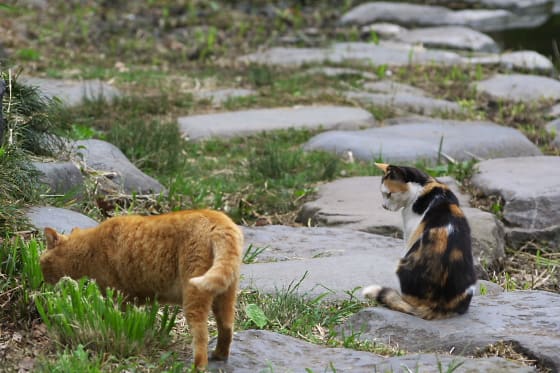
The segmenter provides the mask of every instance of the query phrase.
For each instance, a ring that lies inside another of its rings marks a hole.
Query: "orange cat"
[[[207,210],[193,210],[177,212],[156,216],[122,216],[109,219],[94,228],[74,229],[69,236],[59,234],[51,228],[44,229],[48,248],[41,256],[40,265],[46,281],[55,284],[63,275],[76,279],[86,276],[95,279],[101,289],[112,287],[118,289],[130,299],[143,303],[155,298],[162,303],[182,304],[193,336],[194,362],[197,369],[204,369],[208,361],[208,330],[207,323],[210,307],[215,315],[218,329],[218,342],[212,358],[225,361],[228,357],[233,334],[233,326],[243,244],[242,231],[223,213]]]

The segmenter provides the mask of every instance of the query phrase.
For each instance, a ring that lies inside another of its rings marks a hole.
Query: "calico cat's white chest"
[[[412,206],[407,206],[402,210],[403,224],[403,238],[407,248],[413,243],[408,242],[410,238],[416,230],[420,224],[423,218],[423,215],[419,215],[412,211]]]

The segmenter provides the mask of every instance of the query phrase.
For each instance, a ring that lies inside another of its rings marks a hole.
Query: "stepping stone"
[[[342,25],[365,25],[376,22],[386,22],[395,23],[405,27],[422,27],[451,25],[456,26],[464,26],[483,31],[495,31],[523,27],[534,27],[546,22],[548,16],[542,16],[532,15],[526,18],[523,13],[517,14],[501,9],[482,9],[454,11],[444,7],[403,3],[385,2],[370,2],[359,5],[344,14],[338,22]]]
[[[331,226],[342,227],[377,234],[398,237],[402,237],[402,217],[400,213],[388,211],[382,208],[382,197],[380,191],[381,177],[356,177],[340,179],[326,184],[320,185],[317,192],[317,199],[304,204],[298,216],[298,220],[304,224],[310,223],[325,226]],[[480,263],[494,264],[505,257],[504,248],[505,244],[503,227],[494,215],[480,210],[468,207],[468,197],[459,192],[455,181],[451,178],[441,178],[440,180],[447,183],[458,197],[471,227],[473,246],[473,254],[479,275],[484,275],[484,270],[480,267]],[[404,248],[402,240],[400,244]]]
[[[377,75],[360,70],[356,69],[347,68],[327,67],[316,67],[307,70],[303,73],[313,75],[323,75],[329,77],[357,76],[360,76],[364,78],[373,80],[377,79]]]
[[[25,77],[21,79],[24,84],[38,87],[42,94],[49,98],[57,97],[65,104],[69,106],[73,106],[81,104],[84,99],[91,100],[96,100],[102,98],[106,100],[111,100],[121,95],[118,89],[110,85],[99,80],[86,80],[82,81],[53,79],[29,77]]]
[[[538,229],[558,225],[560,221],[560,172],[560,157],[549,156],[527,157],[496,159],[480,162],[477,166],[479,172],[472,178],[471,183],[485,196],[498,195],[504,199],[503,216],[505,221],[514,226],[532,229]]]
[[[253,135],[266,131],[294,128],[299,129],[355,129],[374,126],[375,121],[371,113],[359,108],[336,106],[316,106],[312,107],[300,107],[265,109],[257,109],[182,117],[178,119],[180,129],[184,136],[191,140],[203,140],[211,138],[228,138]]]
[[[531,14],[548,14],[550,11],[550,7],[554,1],[552,0],[461,0],[457,3],[463,3],[467,5],[474,5],[486,8],[493,8],[510,10],[516,13]]]
[[[234,88],[230,89],[225,88],[227,89],[223,89],[200,91],[196,91],[192,94],[198,99],[204,99],[209,100],[215,105],[219,106],[229,100],[235,98],[253,96],[259,93],[255,91],[250,89],[238,89]]]
[[[49,187],[49,193],[56,194],[65,194],[71,192],[76,192],[80,190],[83,185],[84,179],[80,170],[74,163],[66,161],[64,162],[32,162],[33,166],[41,173],[40,180]]]
[[[211,361],[208,368],[212,371],[219,371],[239,373],[270,372],[408,372],[439,372],[458,367],[455,371],[459,373],[468,372],[535,372],[533,368],[521,365],[519,363],[496,357],[475,359],[442,354],[417,354],[386,358],[374,353],[343,348],[335,348],[313,344],[293,337],[264,330],[247,330],[235,333],[230,355],[228,362],[219,362]],[[211,349],[215,348],[215,339],[210,345]]]
[[[376,92],[391,94],[400,93],[405,93],[416,96],[429,96],[427,92],[419,88],[410,85],[397,82],[390,80],[382,80],[380,81],[372,82],[368,82],[363,85],[363,88],[369,91]]]
[[[418,43],[428,48],[435,48],[461,50],[480,52],[498,52],[500,48],[492,38],[478,31],[466,27],[454,26],[443,26],[439,27],[432,27],[416,29],[400,33],[395,37],[404,42],[413,44]]]
[[[553,120],[546,125],[546,129],[550,134],[554,135],[554,139],[552,143],[556,147],[560,148],[560,118]]]
[[[555,118],[560,117],[560,104],[557,104],[553,106],[548,113],[548,116],[554,117]]]
[[[129,161],[127,157],[115,146],[107,142],[99,140],[92,139],[90,140],[81,140],[74,143],[75,150],[74,151],[85,163],[89,167],[97,171],[108,173],[107,177],[119,187],[127,194],[137,193],[144,194],[154,194],[165,193],[166,189],[155,179],[145,174]],[[121,192],[117,190],[114,192]]]
[[[408,44],[382,41],[378,44],[361,42],[337,43],[328,48],[288,48],[278,47],[240,57],[241,62],[273,65],[280,66],[298,66],[313,63],[343,63],[347,62],[360,63],[369,67],[385,65],[398,66],[441,64],[448,65],[461,63],[464,59],[454,52],[428,50]]]
[[[560,81],[553,79],[541,76],[517,74],[505,75],[498,74],[488,79],[473,83],[478,92],[486,94],[495,100],[507,100],[525,102],[530,102],[544,100],[560,100]]]
[[[396,345],[410,352],[433,352],[437,351],[446,352],[453,350],[455,354],[469,355],[491,344],[503,341],[512,343],[529,356],[538,359],[539,365],[556,371],[560,370],[560,333],[560,294],[540,291],[515,291],[480,297],[474,297],[468,312],[460,316],[444,320],[429,321],[381,307],[364,309],[351,317],[343,328],[347,336],[353,331],[361,331],[359,339]]]
[[[437,162],[440,142],[443,137],[442,152],[459,161],[470,160],[474,157],[485,158],[536,155],[542,155],[539,149],[517,130],[501,126],[488,122],[469,122],[427,118],[400,118],[390,122],[389,126],[358,131],[330,131],[314,136],[304,145],[304,149],[309,151],[319,150],[342,154],[351,151],[355,158],[366,161],[382,158],[386,162],[400,163],[405,162],[415,162],[422,160],[432,163]]]
[[[359,91],[351,91],[344,94],[347,99],[359,101],[363,104],[389,108],[393,110],[397,110],[400,114],[413,113],[427,115],[431,115],[439,113],[457,113],[463,110],[459,104],[445,100],[437,99],[429,97],[415,95],[408,93],[404,93],[398,92],[390,94],[384,93],[374,93]]]
[[[383,38],[398,38],[399,35],[409,30],[396,24],[384,22],[379,22],[377,23],[373,23],[368,25],[361,28],[361,32],[363,36],[370,36],[371,32],[375,32],[378,37]]]
[[[514,70],[523,70],[536,71],[546,73],[552,73],[555,69],[554,65],[550,59],[534,51],[517,51],[513,52],[507,52],[502,54],[485,56],[473,57],[466,61],[471,64],[492,65],[499,65],[507,69]]]
[[[42,230],[47,227],[53,228],[62,233],[70,233],[72,229],[76,227],[83,228],[95,227],[99,224],[94,220],[80,213],[65,209],[46,206],[45,207],[38,206],[29,208],[26,212],[26,215],[32,225],[38,229]]]

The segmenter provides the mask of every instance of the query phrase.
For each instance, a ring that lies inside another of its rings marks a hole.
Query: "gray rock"
[[[557,147],[560,148],[560,118],[553,120],[546,125],[546,129],[550,134],[554,135],[554,140],[553,138],[552,144]]]
[[[547,73],[551,73],[555,70],[554,65],[550,59],[534,51],[515,51],[513,52],[507,52],[499,55],[477,56],[467,59],[467,62],[471,64],[492,65],[499,65],[507,69],[514,70],[522,70],[537,71]]]
[[[472,185],[478,189],[486,196],[495,195],[501,196],[504,200],[503,217],[509,224],[525,228],[544,228],[558,224],[560,220],[560,173],[554,171],[560,170],[560,157],[548,156],[527,157],[496,159],[480,162],[477,166],[479,171],[471,180]]]
[[[97,80],[74,81],[31,77],[23,77],[22,82],[28,85],[37,86],[44,95],[50,98],[57,97],[65,104],[69,106],[74,106],[82,103],[84,99],[91,100],[96,100],[100,98],[107,100],[111,100],[121,95],[119,91],[114,87],[104,82]]]
[[[480,6],[486,8],[493,8],[510,10],[516,13],[527,14],[549,14],[553,4],[553,0],[461,0],[464,4]]]
[[[560,104],[557,104],[553,106],[547,114],[552,117],[557,118],[555,117],[560,117]]]
[[[368,82],[363,85],[363,88],[369,91],[376,92],[391,94],[400,93],[406,93],[411,95],[420,96],[429,96],[424,90],[410,85],[397,82],[390,80],[381,80],[383,81]]]
[[[165,188],[156,180],[145,174],[132,164],[120,150],[115,146],[105,141],[93,140],[81,140],[74,143],[76,154],[84,160],[87,166],[97,171],[110,173],[107,177],[123,189],[125,193],[134,193],[147,194],[152,193],[157,194],[166,192]]]
[[[351,330],[363,332],[358,338],[389,344],[397,344],[402,348],[411,352],[455,351],[454,353],[468,355],[491,344],[501,341],[511,342],[528,355],[537,359],[541,364],[555,371],[560,370],[560,337],[558,333],[560,329],[560,295],[541,291],[516,291],[481,297],[474,297],[469,310],[466,314],[446,320],[425,321],[419,318],[380,307],[364,309],[350,318],[343,329],[349,334]]]
[[[508,100],[526,102],[538,101],[545,99],[551,99],[556,100],[560,99],[560,81],[541,76],[517,74],[505,75],[498,74],[484,81],[473,83],[479,92],[487,94],[494,100]]]
[[[396,38],[402,33],[406,32],[407,29],[396,24],[383,22],[378,22],[380,23],[375,23],[364,26],[361,28],[362,35],[371,35],[372,32],[375,32],[378,37],[385,38]]]
[[[533,372],[534,369],[500,358],[491,358],[477,359],[460,357],[444,354],[418,354],[387,358],[373,353],[343,348],[333,348],[314,344],[288,336],[264,330],[248,330],[235,333],[230,356],[227,362],[210,362],[209,370],[231,373],[277,372],[325,372],[329,371],[344,372],[409,372],[414,371],[434,373],[441,371],[440,366],[445,370],[458,366],[455,372],[496,372],[500,371],[515,372]],[[210,348],[215,348],[215,340],[210,344]]]
[[[49,192],[55,194],[65,194],[71,192],[77,192],[83,185],[83,181],[84,179],[79,168],[71,162],[33,162],[33,166],[41,173],[40,181],[49,187]]]
[[[370,73],[361,70],[348,68],[326,67],[315,67],[305,71],[305,74],[318,74],[323,75],[329,77],[354,76],[360,76],[364,78],[373,80],[377,79],[377,75]]]
[[[505,230],[507,244],[511,247],[516,248],[520,248],[527,244],[527,242],[536,242],[540,244],[546,242],[549,249],[556,252],[560,251],[560,225],[556,225],[548,227],[537,229],[514,227],[507,227]]]
[[[443,26],[441,27],[433,27],[416,29],[399,33],[396,37],[400,40],[407,43],[419,43],[428,48],[454,49],[481,52],[498,52],[500,48],[492,38],[478,31],[466,27],[452,26]]]
[[[493,31],[525,27],[535,27],[547,21],[548,14],[527,14],[523,12],[515,13],[502,9],[470,9],[455,11],[439,6],[421,5],[405,3],[384,2],[379,1],[361,4],[344,14],[338,22],[342,25],[364,25],[376,22],[386,22],[395,23],[407,27],[422,27],[452,25],[457,26],[467,26],[482,31]]]
[[[47,227],[53,228],[62,233],[70,233],[72,229],[76,227],[83,228],[95,227],[98,223],[94,220],[82,214],[70,210],[53,207],[31,207],[26,211],[26,215],[32,225],[38,229],[41,230]]]
[[[298,221],[305,223],[310,222],[317,225],[342,227],[377,234],[402,237],[402,219],[401,214],[382,209],[382,198],[379,189],[381,177],[354,177],[337,180],[320,186],[317,192],[317,199],[304,204],[298,216]],[[505,256],[504,248],[505,244],[503,225],[492,214],[468,207],[468,201],[464,203],[468,197],[459,192],[453,184],[457,182],[450,178],[443,178],[439,181],[447,183],[463,203],[463,209],[471,227],[473,246],[473,255],[479,277],[486,277],[482,264],[495,264]],[[403,248],[404,243],[400,243]]]
[[[257,109],[182,117],[178,119],[180,129],[185,136],[192,140],[203,140],[213,137],[228,138],[255,134],[265,131],[293,128],[321,129],[354,129],[366,127],[370,127],[376,123],[373,117],[368,111],[359,108],[335,106],[318,106],[312,107],[277,108],[273,109]]]
[[[468,122],[422,118],[406,118],[393,121],[394,125],[357,131],[330,131],[314,136],[304,146],[304,150],[322,150],[339,154],[351,151],[355,158],[368,161],[381,158],[385,161],[396,163],[401,162],[415,162],[422,159],[433,164],[437,161],[440,141],[443,136],[442,152],[460,161],[472,159],[473,155],[480,158],[488,158],[533,155],[541,155],[540,150],[518,131],[488,122]]]
[[[379,44],[358,42],[348,43],[337,43],[328,48],[273,48],[240,57],[240,62],[287,66],[297,66],[310,63],[338,63],[351,62],[364,64],[370,66],[390,65],[395,66],[407,66],[411,64],[423,65],[428,64],[441,64],[448,65],[461,63],[464,59],[456,53],[445,51],[435,51],[413,46],[408,44],[381,41]]]
[[[426,115],[432,115],[438,113],[456,113],[462,110],[459,104],[445,100],[399,92],[390,94],[384,93],[374,93],[353,91],[345,93],[345,97],[350,100],[356,100],[364,104],[385,107],[404,113],[416,113]]]
[[[245,97],[257,95],[256,91],[250,89],[228,88],[211,90],[200,91],[196,91],[193,93],[196,98],[201,99],[210,100],[213,104],[218,106],[233,98]]]

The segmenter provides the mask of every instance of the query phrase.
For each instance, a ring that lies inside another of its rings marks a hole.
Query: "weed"
[[[54,361],[45,361],[41,363],[38,372],[60,373],[73,372],[96,373],[102,373],[102,361],[101,357],[94,357],[85,349],[83,345],[79,344],[74,350],[69,350],[67,347],[63,352],[59,353]]]
[[[250,264],[255,262],[258,256],[259,255],[267,249],[267,247],[254,247],[251,243],[245,252],[242,261],[245,264]]]

